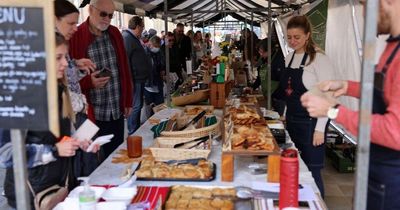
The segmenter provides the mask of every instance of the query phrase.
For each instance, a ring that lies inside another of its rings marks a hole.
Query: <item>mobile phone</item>
[[[111,77],[112,73],[110,69],[105,67],[100,70],[99,71],[99,72],[96,77]]]

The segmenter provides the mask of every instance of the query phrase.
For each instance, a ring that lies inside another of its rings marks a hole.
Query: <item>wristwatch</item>
[[[335,106],[329,108],[327,113],[327,117],[332,120],[336,119],[338,115],[339,111],[338,106],[339,108],[340,104],[336,104]]]

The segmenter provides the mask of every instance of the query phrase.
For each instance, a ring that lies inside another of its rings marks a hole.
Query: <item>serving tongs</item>
[[[200,160],[206,160],[203,158],[196,158],[192,159],[178,160],[173,160],[165,161],[165,163],[169,165],[173,165],[188,164],[197,165]]]
[[[196,148],[195,147],[208,140],[209,138],[209,136],[205,136],[205,137],[198,138],[185,142],[179,143],[174,145],[173,148],[178,148],[194,142],[196,142],[196,144],[192,145],[186,149]]]
[[[201,112],[197,115],[185,125],[178,130],[181,131],[182,131],[189,127],[190,125],[194,124],[200,120],[206,113],[205,109],[204,111]]]

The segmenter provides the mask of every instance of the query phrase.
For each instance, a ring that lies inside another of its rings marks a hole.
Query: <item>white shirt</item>
[[[316,56],[313,62],[309,64],[310,57],[309,55],[306,61],[302,78],[304,86],[309,90],[310,89],[319,82],[327,80],[331,80],[335,79],[334,72],[334,66],[326,55],[319,52],[317,52]],[[295,54],[290,68],[299,68],[304,55],[304,53],[299,54]],[[322,132],[326,131],[325,130],[325,126],[329,118],[318,118],[317,123],[315,130]],[[287,67],[292,57],[294,52],[291,52],[286,56],[285,61],[285,66]]]

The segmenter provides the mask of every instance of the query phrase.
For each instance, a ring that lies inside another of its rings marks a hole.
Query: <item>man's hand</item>
[[[330,80],[328,81],[324,81],[319,83],[318,86],[320,90],[325,92],[329,91],[333,91],[334,93],[333,97],[338,97],[346,94],[348,87],[348,83],[347,81],[339,80]]]
[[[128,107],[129,108],[125,108],[124,113],[124,117],[127,118],[128,118],[128,117],[131,113],[132,112],[132,108]]]
[[[101,72],[97,71],[90,74],[92,82],[92,85],[96,88],[100,88],[104,87],[107,83],[109,81],[110,77],[97,77],[97,75]]]
[[[95,71],[96,70],[96,66],[91,60],[86,58],[81,58],[83,59],[75,60],[75,64],[76,63],[78,69],[86,71],[87,75],[88,75]]]
[[[75,155],[75,151],[80,147],[80,142],[74,139],[71,139],[67,140],[61,141],[55,144],[55,145],[57,148],[58,155],[61,157],[70,157]]]
[[[329,109],[330,108],[336,105],[334,102],[320,96],[317,96],[310,93],[306,93],[302,95],[300,101],[301,99],[302,106],[306,108],[309,113],[311,117],[326,117]]]
[[[314,131],[313,140],[313,146],[315,146],[315,147],[320,145],[324,143],[324,133],[319,131]]]

